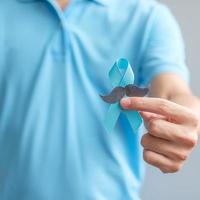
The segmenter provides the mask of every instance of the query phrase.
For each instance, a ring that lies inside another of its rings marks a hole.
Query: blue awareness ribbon
[[[143,121],[139,113],[140,112],[127,110],[122,109],[119,103],[120,102],[113,104],[111,104],[108,110],[107,114],[105,118],[104,123],[105,128],[109,133],[112,132],[115,126],[120,115],[120,113],[124,113],[130,124],[132,128],[134,133],[137,133],[137,131],[140,127]],[[132,70],[131,66],[128,61],[128,60],[122,58],[122,59],[117,60],[109,72],[109,78],[111,82],[113,87],[121,86],[124,87],[130,84],[134,84],[134,74]]]

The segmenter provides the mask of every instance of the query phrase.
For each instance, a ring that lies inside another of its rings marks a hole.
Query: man
[[[143,178],[144,173],[142,151],[146,162],[158,168],[165,173],[175,172],[179,170],[197,142],[198,137],[200,105],[199,100],[193,96],[188,86],[188,73],[185,62],[183,41],[177,24],[170,12],[164,5],[152,0],[75,0],[68,2],[68,0],[1,0],[0,5],[0,200],[133,200],[139,199],[139,191]],[[129,60],[133,68],[138,86],[150,86],[150,97],[141,98],[137,97],[122,99],[121,106],[125,109],[140,111],[145,123],[148,133],[141,137],[142,132],[134,133],[125,117],[121,115],[113,133],[109,134],[105,131],[102,121],[106,114],[108,107],[98,96],[111,90],[111,85],[108,78],[108,72],[114,61],[122,56]],[[141,148],[140,141],[144,149]]]

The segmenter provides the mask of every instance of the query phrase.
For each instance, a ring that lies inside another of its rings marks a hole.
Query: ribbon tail
[[[115,103],[117,104],[113,104],[109,107],[108,112],[104,121],[104,125],[107,132],[110,133],[112,132],[119,117],[121,110],[119,103]]]
[[[139,112],[135,111],[125,111],[124,113],[126,116],[135,134],[136,132],[137,134],[137,131],[140,127],[143,121],[141,115],[140,116]]]

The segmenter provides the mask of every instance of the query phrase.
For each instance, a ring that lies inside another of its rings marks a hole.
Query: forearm
[[[200,116],[200,101],[197,97],[192,95],[193,94],[174,94],[172,95],[167,99],[181,105],[185,106],[191,109],[195,112]]]
[[[172,98],[169,98],[169,100],[181,105],[185,106],[191,109],[199,115],[200,118],[200,102],[199,98],[196,98],[198,97],[191,95],[193,94],[175,94],[170,97]],[[199,128],[199,136],[200,134],[200,126]]]
[[[187,107],[191,109],[199,115],[200,115],[200,99],[194,96],[191,91],[187,83],[180,78],[173,74],[164,74],[157,77],[151,82],[150,91],[150,96],[155,97],[167,99],[176,103]]]
[[[155,92],[151,92],[151,96],[161,98],[163,98],[171,101],[186,107],[192,110],[200,116],[200,99],[192,94],[191,91],[189,94],[188,92],[184,93],[177,93],[171,92],[171,94],[169,94],[163,90],[162,91],[158,92],[160,91]],[[199,128],[199,136],[200,134],[200,126]]]
[[[181,105],[189,108],[190,109],[191,109],[200,116],[200,99],[192,94],[193,93],[177,93],[171,92],[171,94],[162,90],[163,91],[158,92],[160,91],[155,92],[151,92],[151,96],[154,97],[163,98],[171,101]]]

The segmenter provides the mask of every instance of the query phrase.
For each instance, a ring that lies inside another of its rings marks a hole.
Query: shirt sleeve
[[[149,18],[148,30],[146,32],[148,38],[146,44],[141,61],[140,70],[139,75],[140,73],[140,81],[141,85],[147,86],[151,81],[154,77],[162,73],[171,72],[176,74],[184,79],[189,83],[189,72],[185,60],[185,48],[181,32],[179,26],[174,17],[166,6],[159,4],[154,9],[151,14]]]

